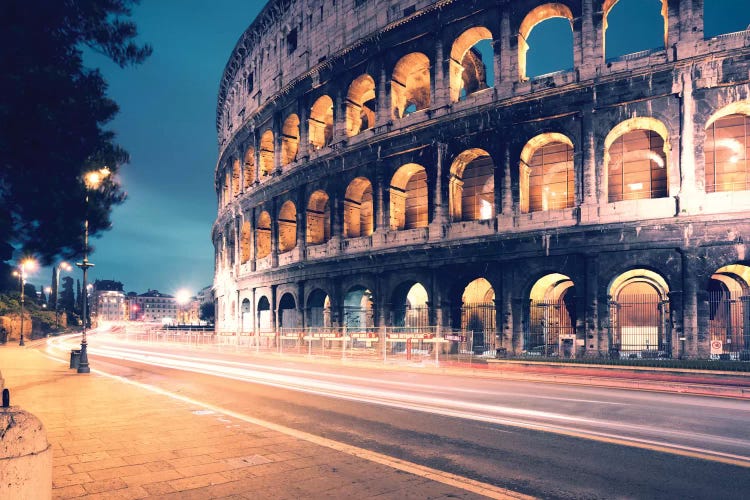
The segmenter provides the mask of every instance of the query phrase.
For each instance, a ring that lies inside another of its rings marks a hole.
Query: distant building
[[[96,280],[93,285],[89,299],[92,321],[94,318],[97,322],[108,321],[125,321],[129,319],[128,312],[128,303],[127,298],[123,291],[123,284],[113,280]]]
[[[171,295],[161,293],[157,290],[148,290],[147,292],[136,296],[132,292],[128,294],[130,311],[129,316],[131,320],[149,322],[158,322],[171,323],[176,320],[178,311],[178,305],[175,297]]]

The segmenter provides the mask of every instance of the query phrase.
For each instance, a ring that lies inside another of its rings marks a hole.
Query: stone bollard
[[[41,421],[33,415],[17,407],[0,407],[0,499],[51,499],[52,483],[52,451],[47,439],[45,430]],[[9,400],[6,390],[3,395],[4,404]]]

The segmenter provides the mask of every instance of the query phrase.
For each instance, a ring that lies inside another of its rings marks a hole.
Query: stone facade
[[[281,328],[425,326],[464,331],[477,341],[519,355],[744,358],[750,348],[750,325],[744,302],[750,276],[746,255],[750,226],[749,127],[750,99],[750,31],[703,39],[703,0],[663,0],[664,47],[606,60],[604,33],[613,0],[519,1],[271,0],[240,39],[224,71],[217,106],[219,152],[215,180],[219,209],[213,231],[217,330],[228,334]],[[570,20],[574,69],[536,77],[526,76],[527,39],[534,26],[552,16]],[[482,43],[489,47],[489,55],[473,48]]]

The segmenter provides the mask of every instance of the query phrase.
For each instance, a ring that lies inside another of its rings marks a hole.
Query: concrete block
[[[52,488],[52,449],[48,442],[43,424],[37,417],[17,407],[0,408],[0,498],[9,499],[50,499]]]

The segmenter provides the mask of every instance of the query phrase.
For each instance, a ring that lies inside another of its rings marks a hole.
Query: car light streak
[[[452,417],[548,432],[688,456],[746,467],[750,467],[750,456],[693,446],[689,443],[709,443],[743,449],[750,449],[750,441],[680,430],[606,421],[535,410],[530,410],[499,405],[478,403],[373,388],[313,379],[309,374],[322,375],[308,370],[282,369],[282,374],[248,368],[249,364],[215,359],[207,359],[174,354],[150,353],[144,354],[142,350],[101,346],[94,351],[95,355],[132,361],[255,383],[312,394]],[[417,384],[399,382],[395,385],[410,389],[423,387]],[[371,384],[371,379],[347,376],[349,380],[355,379]],[[663,441],[666,436],[683,443]]]

